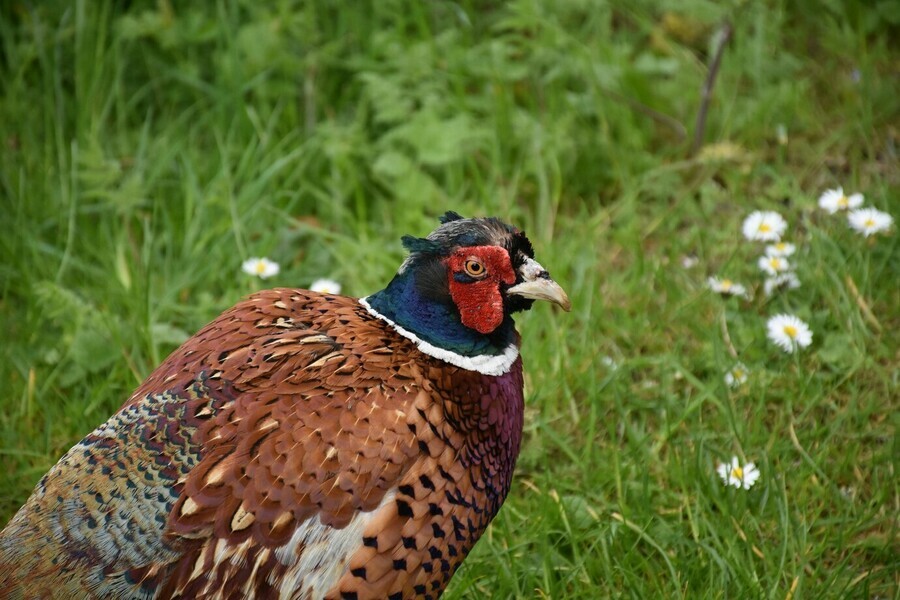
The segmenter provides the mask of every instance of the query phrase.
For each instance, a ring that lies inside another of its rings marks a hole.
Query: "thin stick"
[[[861,311],[864,317],[875,329],[878,333],[882,333],[882,326],[874,314],[866,301],[860,293],[855,283],[850,275],[845,275],[845,281],[850,292]]]
[[[695,127],[695,133],[690,155],[694,156],[701,146],[704,135],[707,115],[709,106],[724,50],[733,33],[733,27],[730,21],[726,19],[719,30],[718,42],[702,91],[701,101],[697,116]]]
[[[723,338],[730,355],[735,359],[738,359],[738,354],[731,340],[729,333],[725,311],[723,310],[721,314],[721,325]]]

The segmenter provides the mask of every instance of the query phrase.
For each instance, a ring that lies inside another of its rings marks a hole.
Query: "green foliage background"
[[[494,525],[458,573],[446,597],[707,598],[898,597],[898,344],[898,233],[865,240],[814,206],[819,192],[839,185],[866,193],[867,203],[898,217],[898,3],[889,1],[523,0],[512,1],[243,1],[207,3],[12,0],[0,6],[0,323],[0,512],[11,517],[43,474],[66,449],[110,415],[165,355],[222,310],[260,285],[305,286],[320,275],[337,278],[350,295],[365,295],[384,286],[402,259],[399,235],[428,233],[445,210],[501,217],[526,229],[541,261],[571,294],[574,312],[560,315],[542,305],[519,319],[528,376],[526,438],[512,494]],[[754,261],[762,248],[740,240],[740,220],[755,209],[777,209],[788,219],[802,288],[766,299]],[[796,313],[814,329],[814,346],[791,358],[765,340],[765,319],[779,312]],[[691,155],[690,146],[711,52],[724,21],[734,27],[713,92],[702,150]],[[734,454],[759,464],[763,477],[749,492],[725,488],[714,466]],[[723,300],[705,290],[706,276],[726,273],[756,289],[753,301]],[[239,272],[241,260],[262,254],[281,263],[282,273],[264,284]],[[753,372],[748,385],[731,392],[721,378],[734,362],[733,351]],[[684,256],[697,256],[697,267],[682,268]]]

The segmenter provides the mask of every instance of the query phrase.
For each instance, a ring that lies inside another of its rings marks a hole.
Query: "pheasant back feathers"
[[[514,328],[496,335],[474,329],[472,351],[487,349],[487,355],[465,355],[427,341],[419,323],[398,324],[364,301],[298,290],[278,289],[255,294],[219,316],[174,352],[146,380],[116,414],[70,450],[46,476],[0,536],[0,597],[228,598],[387,598],[437,597],[499,509],[510,487],[523,425],[522,366]],[[442,252],[448,298],[419,298],[420,305],[437,304],[446,331],[467,325],[450,308],[468,289],[447,257],[468,255],[458,248]],[[504,295],[520,285],[526,298],[536,294],[527,283],[546,279],[561,305],[568,302],[553,281],[521,270],[496,278],[496,293]],[[470,367],[499,357],[506,362],[492,371]],[[461,219],[452,219],[441,227],[458,227]],[[490,271],[503,261],[481,264]],[[474,281],[486,281],[475,267]]]

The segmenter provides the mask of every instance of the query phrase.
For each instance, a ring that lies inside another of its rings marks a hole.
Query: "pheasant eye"
[[[477,260],[473,259],[467,259],[464,265],[465,270],[468,275],[477,278],[483,276],[485,273],[485,268],[483,264]]]

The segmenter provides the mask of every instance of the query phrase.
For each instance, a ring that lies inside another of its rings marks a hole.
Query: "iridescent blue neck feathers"
[[[513,320],[508,315],[494,332],[484,335],[462,324],[459,314],[446,291],[424,289],[416,280],[416,267],[402,269],[386,288],[360,301],[373,315],[387,322],[403,336],[413,340],[424,353],[461,367],[493,375],[506,373],[518,355],[518,350]]]

